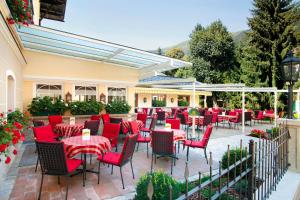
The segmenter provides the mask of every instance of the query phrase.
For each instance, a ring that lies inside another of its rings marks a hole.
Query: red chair
[[[166,117],[165,118],[166,114],[165,111],[158,111],[157,114],[157,120],[161,122],[159,123],[162,124],[162,121],[165,121]]]
[[[120,131],[120,124],[110,123],[105,123],[103,129],[102,136],[108,138],[110,140],[112,148],[115,147],[116,147],[116,152],[118,148],[118,139]]]
[[[218,116],[218,112],[213,112],[212,117],[211,123],[214,124],[218,126],[219,119]]]
[[[54,128],[57,124],[63,123],[62,116],[60,115],[53,115],[51,116],[52,115],[48,116],[49,123],[51,126],[53,130]]]
[[[137,146],[137,150],[138,152],[139,144],[142,143],[146,143],[147,145],[147,158],[149,157],[148,152],[148,147],[149,149],[148,144],[150,143],[151,139],[150,137],[142,136],[139,129],[138,125],[136,121],[131,121],[130,124],[131,133],[135,135],[135,134],[138,135],[137,142],[138,143]]]
[[[237,114],[237,112],[235,111],[229,111],[228,115],[232,116],[236,116]]]
[[[229,119],[229,121],[232,125],[233,123],[235,128],[236,127],[238,130],[238,125],[242,123],[242,113],[238,113],[236,118],[232,119]]]
[[[130,162],[133,178],[134,180],[134,173],[132,163],[132,159],[134,151],[138,136],[138,135],[133,134],[135,135],[127,135],[125,140],[123,148],[121,153],[113,152],[108,152],[102,156],[99,156],[98,158],[99,162],[98,169],[98,183],[99,185],[100,169],[100,162],[101,162],[112,165],[112,169],[111,173],[113,173],[113,166],[119,166],[120,168],[120,172],[122,183],[123,189],[125,189],[124,184],[122,172],[122,167],[129,162]]]
[[[108,123],[110,123],[110,116],[107,112],[107,114],[101,114],[101,119],[102,117],[103,124]]]
[[[178,113],[177,116],[180,120],[181,125],[183,125],[185,130],[186,130],[187,134],[188,137],[188,135],[189,127],[192,126],[192,122],[190,122],[188,118],[188,113],[186,112],[182,112],[184,113]]]
[[[33,127],[33,131],[34,135],[36,141],[49,141],[47,142],[57,141],[58,135],[59,134],[55,134],[52,130],[52,127],[49,125],[45,126]]]
[[[100,122],[101,116],[102,115],[92,115],[90,118],[90,120],[99,120]]]
[[[255,121],[259,122],[259,121],[263,122],[262,121],[264,118],[263,111],[259,111],[257,115],[258,116],[253,117],[254,122],[255,124]]]
[[[85,120],[84,127],[85,129],[89,129],[90,130],[90,134],[93,135],[98,135],[99,126],[100,122],[99,120],[87,120],[86,122]]]
[[[156,115],[155,117],[154,115],[151,120],[151,122],[149,128],[145,127],[143,127],[140,131],[145,133],[149,133],[153,130],[154,130],[156,125],[157,119]]]
[[[33,127],[33,131],[35,139],[35,141],[37,141],[42,142],[40,141],[47,142],[53,142],[57,141],[58,135],[54,133],[53,134],[52,127],[49,125],[45,126]],[[37,158],[35,170],[36,173],[37,169],[39,162],[39,158]]]
[[[34,128],[35,127],[45,126],[45,125],[44,121],[40,120],[32,120]]]
[[[147,126],[146,125],[147,119],[147,114],[145,113],[138,113],[137,116],[137,120],[139,120],[143,122],[143,127]]]
[[[171,124],[171,129],[178,129],[179,131],[180,127],[180,119],[166,119],[166,123],[167,123]]]
[[[67,179],[66,195],[65,198],[67,200],[69,183],[70,183],[69,178],[74,175],[75,175],[79,167],[85,163],[81,160],[77,159],[71,159],[67,158],[65,150],[64,144],[60,142],[46,142],[36,141],[36,143],[38,154],[39,159],[42,167],[41,166],[41,171],[42,175],[38,198],[39,199],[41,199],[41,195],[44,177],[44,175],[47,175],[58,176],[58,181],[60,184],[60,176],[65,176]],[[84,179],[85,175],[83,171],[83,186],[84,184]]]
[[[155,131],[155,129],[152,133],[152,153],[151,168],[151,172],[152,174],[153,164],[153,159],[155,156],[155,164],[157,156],[164,157],[168,157],[172,158],[171,163],[171,175],[173,171],[173,163],[176,164],[175,161],[177,159],[176,156],[176,146],[174,146],[173,133],[173,131]]]
[[[212,132],[213,127],[212,125],[208,125],[205,132],[203,137],[200,141],[186,140],[184,142],[184,146],[185,146],[189,147],[187,149],[187,162],[189,158],[189,150],[190,146],[192,148],[199,148],[204,149],[204,152],[207,163],[208,163],[207,155],[206,150],[208,143],[209,140]]]
[[[142,113],[148,115],[148,108],[142,108]]]

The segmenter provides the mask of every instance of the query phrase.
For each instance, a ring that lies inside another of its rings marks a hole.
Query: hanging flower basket
[[[17,24],[22,25],[20,24],[26,25],[33,24],[32,17],[32,9],[29,5],[28,7],[28,0],[6,0],[8,6],[10,10],[11,14],[12,17],[8,18],[7,20],[9,24],[14,25],[12,24]]]

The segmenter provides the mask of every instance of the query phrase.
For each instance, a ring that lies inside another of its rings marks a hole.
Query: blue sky
[[[229,31],[234,32],[247,29],[247,17],[250,17],[250,10],[252,6],[251,0],[104,0],[68,0],[66,9],[65,22],[58,22],[44,19],[41,26],[51,27],[57,29],[84,35],[125,45],[146,50],[152,50],[161,47],[165,47],[172,46],[189,38],[189,35],[197,23],[206,26],[216,20],[220,19],[228,29]]]

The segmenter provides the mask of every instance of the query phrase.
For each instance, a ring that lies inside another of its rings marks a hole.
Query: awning
[[[138,94],[166,94],[183,95],[193,95],[193,91],[192,90],[188,90],[170,89],[152,88],[135,87],[134,90],[135,93]],[[205,91],[197,91],[196,90],[195,95],[200,95],[211,96],[212,94],[211,92]]]
[[[17,31],[20,37],[23,47],[28,50],[32,50],[41,52],[45,52],[65,56],[72,57],[104,62],[111,63],[140,70],[141,77],[146,75],[154,71],[161,72],[184,67],[187,66],[192,66],[192,63],[159,55],[145,51],[133,48],[118,44],[96,39],[74,34],[52,29],[34,25],[17,27]]]

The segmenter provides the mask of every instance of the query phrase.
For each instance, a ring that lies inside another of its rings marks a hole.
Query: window
[[[125,88],[121,88],[109,87],[108,90],[108,103],[110,103],[114,100],[121,100],[125,101],[126,99],[126,90]]]
[[[75,96],[74,100],[77,101],[83,101],[96,100],[97,94],[97,87],[95,86],[75,86]]]
[[[155,107],[165,107],[166,105],[166,95],[153,95],[152,98],[152,106]]]
[[[62,93],[62,85],[42,84],[37,84],[36,87],[36,97],[43,97],[48,96],[54,99],[54,98],[61,97]]]

